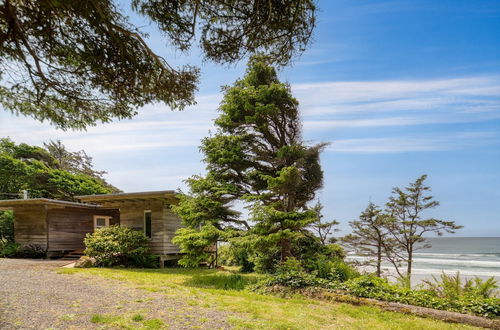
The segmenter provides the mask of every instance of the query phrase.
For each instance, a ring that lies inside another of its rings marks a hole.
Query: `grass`
[[[253,274],[241,274],[203,269],[192,270],[186,269],[120,269],[92,268],[90,269],[62,269],[60,273],[71,274],[81,274],[85,276],[95,276],[122,281],[137,288],[153,292],[160,292],[172,298],[184,301],[190,306],[210,307],[229,312],[227,321],[236,328],[249,329],[323,329],[327,328],[362,329],[473,329],[470,326],[446,323],[436,320],[398,313],[385,311],[373,306],[355,306],[347,304],[326,302],[302,297],[283,298],[258,294],[245,289],[251,284],[256,282],[260,276]],[[157,329],[164,328],[165,324],[160,319],[141,321],[144,328]],[[119,324],[118,320],[112,320],[111,323]]]

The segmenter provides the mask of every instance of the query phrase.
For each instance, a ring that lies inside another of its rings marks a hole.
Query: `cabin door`
[[[103,216],[95,215],[94,218],[94,231],[101,228],[106,227],[110,225],[110,221],[111,217],[109,216]]]

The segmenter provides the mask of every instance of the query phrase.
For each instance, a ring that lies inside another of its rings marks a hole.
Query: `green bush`
[[[5,238],[0,238],[0,257],[5,258],[9,258],[16,257],[18,254],[20,250],[20,244],[16,243],[10,241]]]
[[[39,245],[35,244],[29,244],[22,246],[18,251],[18,252],[15,256],[15,257],[24,258],[32,258],[36,259],[41,258],[45,258],[46,256],[46,249]]]
[[[370,275],[371,276],[363,276],[349,280],[341,284],[339,288],[352,295],[359,297],[370,298],[407,304],[462,313],[470,313],[493,318],[500,316],[500,299],[496,298],[485,298],[478,295],[466,295],[456,296],[452,299],[441,297],[431,290],[425,290],[411,289],[393,284],[389,283],[387,280]]]
[[[464,313],[469,313],[492,318],[500,317],[500,299],[493,297],[486,298],[479,295],[464,295],[451,299],[438,296],[433,290],[411,289],[390,283],[385,279],[371,275],[359,276],[348,280],[344,282],[337,280],[330,280],[318,277],[312,274],[299,269],[292,269],[289,267],[286,271],[277,273],[262,280],[256,285],[255,289],[259,290],[266,287],[281,286],[293,289],[300,289],[310,287],[322,288],[334,292],[343,292],[356,297],[368,298],[425,307]]]
[[[14,242],[14,219],[13,212],[11,211],[0,211],[0,239],[4,239],[10,242]]]
[[[125,266],[148,267],[153,266],[153,260],[156,264],[156,258],[150,254],[148,246],[148,238],[142,232],[133,230],[127,227],[113,226],[109,226],[97,230],[93,233],[88,233],[84,241],[86,246],[85,254],[96,259],[96,265],[108,267],[115,266]]]
[[[476,277],[463,280],[458,271],[455,275],[449,275],[443,272],[439,278],[432,276],[433,281],[424,281],[427,290],[434,292],[437,296],[449,299],[455,299],[466,296],[482,298],[489,298],[497,295],[498,283],[493,277],[483,281],[480,277]]]

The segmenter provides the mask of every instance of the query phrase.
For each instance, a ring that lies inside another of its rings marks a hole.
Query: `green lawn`
[[[64,269],[59,272],[66,274],[78,274],[84,276],[98,276],[122,281],[129,285],[149,291],[160,292],[170,297],[186,301],[189,305],[209,307],[232,312],[228,322],[237,328],[254,329],[324,329],[328,328],[359,329],[471,329],[474,327],[464,325],[450,324],[435,320],[397,313],[384,311],[376,307],[368,306],[356,306],[340,303],[334,303],[298,297],[287,299],[253,293],[243,289],[249,284],[257,280],[257,275],[244,275],[242,278],[226,272],[211,270],[163,269],[154,270],[150,269],[117,269],[94,268],[90,269]]]

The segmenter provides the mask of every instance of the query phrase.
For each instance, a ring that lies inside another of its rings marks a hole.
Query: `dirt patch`
[[[92,317],[97,314],[115,316],[130,321],[134,314],[144,315],[144,320],[159,320],[170,329],[190,329],[194,328],[225,329],[231,328],[225,321],[228,313],[209,308],[188,305],[185,301],[168,298],[163,293],[146,291],[131,287],[119,281],[59,274],[55,271],[69,262],[65,261],[35,260],[21,259],[0,259],[0,325],[0,329],[86,329],[101,328],[102,324],[91,322]]]

